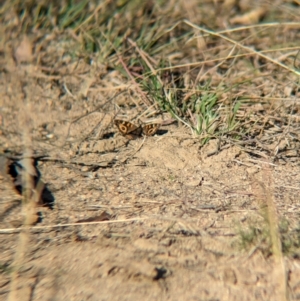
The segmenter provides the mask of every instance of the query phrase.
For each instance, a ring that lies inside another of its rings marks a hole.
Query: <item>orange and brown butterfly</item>
[[[139,138],[143,134],[147,136],[152,136],[156,133],[159,128],[160,124],[149,124],[142,126],[137,126],[130,122],[122,120],[116,119],[114,122],[121,134],[126,137],[126,138],[131,140]]]
[[[143,126],[142,129],[143,134],[147,136],[152,136],[156,134],[160,126],[160,124],[154,123],[150,124],[148,124]]]

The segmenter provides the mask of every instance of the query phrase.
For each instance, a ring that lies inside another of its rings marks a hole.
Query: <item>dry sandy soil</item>
[[[272,221],[266,222],[266,217],[273,209],[274,225],[288,221],[288,233],[299,233],[299,209],[300,169],[297,151],[294,159],[276,160],[270,156],[259,157],[245,151],[237,145],[228,145],[217,151],[217,139],[200,148],[199,142],[183,124],[165,122],[169,117],[162,114],[152,120],[163,124],[155,136],[129,140],[119,134],[112,122],[117,115],[128,120],[144,111],[139,105],[136,93],[126,92],[119,94],[112,86],[122,84],[120,74],[97,64],[92,67],[83,60],[75,61],[63,54],[65,47],[50,37],[35,51],[50,65],[53,61],[53,67],[60,71],[56,75],[29,61],[28,40],[13,40],[1,53],[0,110],[0,144],[4,171],[0,178],[1,195],[0,270],[0,300],[6,300],[13,289],[15,300],[207,300],[284,300],[287,293],[289,300],[300,300],[300,274],[299,249],[284,255],[272,256],[272,246],[265,234]],[[21,197],[14,189],[12,182],[12,172],[5,169],[9,165],[13,168],[24,150],[24,141],[28,141],[36,159],[37,168],[45,185],[42,206],[38,207],[39,221],[29,232],[22,233],[19,228],[22,214]],[[15,288],[11,287],[12,262],[20,252],[22,257]],[[253,231],[256,240],[244,249],[246,231]]]

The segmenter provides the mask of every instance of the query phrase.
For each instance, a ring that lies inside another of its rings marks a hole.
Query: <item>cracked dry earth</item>
[[[27,132],[31,138],[33,151],[38,155],[37,166],[43,180],[54,199],[54,208],[39,207],[41,220],[30,232],[23,261],[17,281],[16,300],[245,300],[282,300],[284,288],[284,270],[287,276],[289,299],[300,300],[300,263],[297,256],[284,255],[284,266],[266,253],[259,242],[246,249],[241,248],[241,230],[265,223],[263,211],[269,195],[274,204],[278,219],[286,219],[292,232],[298,226],[300,177],[299,164],[287,162],[285,165],[252,157],[235,146],[226,148],[211,156],[217,145],[214,140],[201,149],[197,139],[192,138],[187,129],[177,124],[162,126],[157,136],[128,141],[117,133],[112,124],[116,103],[126,114],[126,104],[132,101],[131,96],[117,96],[108,103],[108,96],[103,88],[116,75],[107,73],[104,79],[87,72],[86,77],[65,75],[63,79],[53,79],[30,65],[18,66],[7,60],[6,72],[1,72],[1,133],[0,137],[1,153],[16,158],[23,150],[23,134]],[[18,227],[14,228],[21,217],[20,196],[14,191],[9,175],[1,175],[1,230],[1,245],[0,300],[6,300],[10,291],[11,264],[19,245]],[[79,94],[86,86],[88,101]],[[62,82],[71,93],[62,93]],[[67,68],[74,70],[70,63]],[[81,70],[86,70],[84,63]]]

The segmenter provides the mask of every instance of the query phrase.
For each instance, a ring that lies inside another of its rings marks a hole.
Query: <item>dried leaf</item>
[[[245,14],[241,16],[237,16],[237,17],[231,19],[230,23],[233,24],[251,25],[252,24],[258,23],[259,21],[263,16],[266,12],[266,9],[262,7],[260,7]]]
[[[23,39],[17,48],[15,52],[15,58],[18,63],[25,62],[30,62],[32,59],[32,45],[30,41],[26,35]]]

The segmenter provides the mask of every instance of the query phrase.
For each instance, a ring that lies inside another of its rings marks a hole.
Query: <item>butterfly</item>
[[[116,119],[114,122],[121,134],[130,140],[136,139],[142,136],[142,134],[146,135],[147,136],[152,136],[156,133],[160,126],[160,124],[152,123],[154,124],[149,124],[142,126],[141,125],[137,126],[130,122],[122,120]]]

